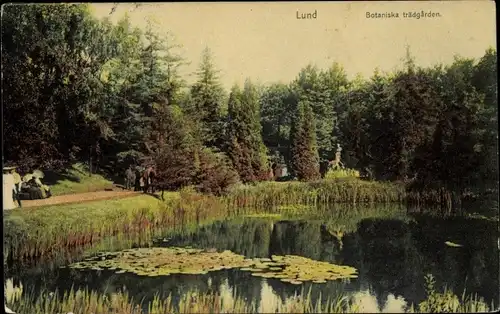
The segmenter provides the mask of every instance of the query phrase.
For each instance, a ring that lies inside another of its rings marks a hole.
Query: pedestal
[[[13,209],[17,207],[13,199],[14,179],[13,175],[11,174],[3,174],[3,210],[9,210]]]

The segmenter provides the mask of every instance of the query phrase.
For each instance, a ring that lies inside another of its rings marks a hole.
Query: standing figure
[[[21,177],[18,172],[14,169],[12,173],[14,180],[14,188],[13,192],[14,196],[14,200],[17,201],[20,208],[22,207],[21,199],[20,195],[21,191],[21,187],[22,181]]]
[[[151,166],[151,165],[147,167],[143,174],[142,178],[144,182],[144,193],[148,193],[149,188],[151,187],[151,190],[153,194],[155,192],[154,185],[156,174],[156,172],[154,166]]]
[[[138,166],[137,168],[136,166],[135,173],[135,184],[134,191],[140,191],[142,186],[141,183],[142,178],[141,171]]]
[[[135,184],[136,176],[134,172],[131,167],[130,165],[129,167],[125,173],[125,187],[127,190],[131,190],[134,184]]]

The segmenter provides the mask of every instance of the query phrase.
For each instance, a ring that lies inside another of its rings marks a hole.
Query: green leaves
[[[239,175],[243,182],[249,182],[266,179],[268,171],[267,150],[262,138],[262,127],[260,123],[260,111],[259,96],[255,85],[251,81],[247,80],[242,91],[238,86],[234,86],[229,97],[228,110],[228,122],[226,142],[226,151]]]
[[[294,122],[292,146],[291,149],[293,170],[298,179],[307,181],[319,179],[320,175],[319,170],[319,159],[316,141],[316,132],[314,114],[308,101],[302,101],[298,104]]]

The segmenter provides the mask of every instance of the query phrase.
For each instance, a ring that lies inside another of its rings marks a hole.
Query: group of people
[[[19,207],[22,207],[21,199],[43,199],[47,198],[51,196],[51,192],[49,186],[42,183],[43,173],[37,169],[33,173],[29,173],[22,177],[16,170],[14,166],[10,171],[14,181],[13,190],[13,200],[18,203]],[[22,197],[23,193],[29,194],[26,198]]]
[[[138,191],[143,190],[146,194],[150,189],[152,194],[153,192],[154,194],[155,188],[156,171],[154,165],[149,165],[145,167],[136,167],[135,172],[131,165],[126,171],[125,174],[125,188],[128,190],[134,189],[134,191]]]

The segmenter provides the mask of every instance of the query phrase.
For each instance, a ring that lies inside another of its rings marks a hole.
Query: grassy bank
[[[309,183],[294,182],[290,183],[264,183],[254,186],[246,186],[235,189],[227,196],[221,198],[198,194],[186,189],[178,193],[169,193],[167,200],[163,202],[146,195],[126,199],[108,200],[31,209],[17,209],[4,213],[4,258],[20,259],[37,257],[49,254],[54,251],[92,243],[105,236],[142,231],[159,227],[166,228],[190,224],[198,224],[207,220],[252,213],[265,213],[290,212],[290,208],[311,211],[311,206],[348,202],[352,204],[360,203],[395,202],[404,200],[404,189],[397,185],[381,183],[339,179]]]
[[[50,185],[51,191],[54,196],[88,192],[101,191],[105,189],[113,187],[113,182],[112,182],[99,174],[90,174],[87,167],[80,163],[72,165],[68,170],[60,172],[45,172],[46,177],[42,180]]]
[[[17,313],[30,313],[34,314],[51,313],[66,313],[71,312],[75,314],[94,313],[116,313],[127,314],[152,313],[157,314],[170,313],[255,313],[259,312],[288,313],[339,313],[380,312],[371,304],[367,305],[362,302],[362,298],[357,298],[352,295],[338,296],[327,298],[327,302],[313,301],[309,290],[303,289],[300,294],[283,300],[277,300],[269,304],[264,310],[253,300],[248,301],[229,293],[201,293],[197,291],[190,291],[182,295],[178,303],[174,302],[172,296],[162,299],[157,296],[149,303],[136,302],[125,293],[100,294],[93,291],[83,290],[71,291],[61,296],[57,293],[44,292],[36,296],[23,293],[23,286],[14,286],[8,280],[6,290],[6,305]],[[432,286],[427,292],[427,298],[423,301],[416,305],[406,305],[404,311],[409,313],[422,312],[445,312],[452,313],[487,312],[494,309],[493,304],[489,306],[480,298],[476,296],[464,296],[460,297],[447,290],[443,292],[436,292]],[[149,309],[145,312],[143,308]]]
[[[27,258],[32,258],[49,254],[55,251],[95,242],[101,238],[119,233],[130,233],[141,230],[145,230],[160,225],[175,225],[178,215],[174,215],[174,206],[175,198],[162,202],[153,197],[146,195],[141,195],[136,197],[124,199],[105,200],[78,204],[73,204],[58,206],[52,206],[30,209],[20,209],[4,212],[4,258],[20,259]]]

